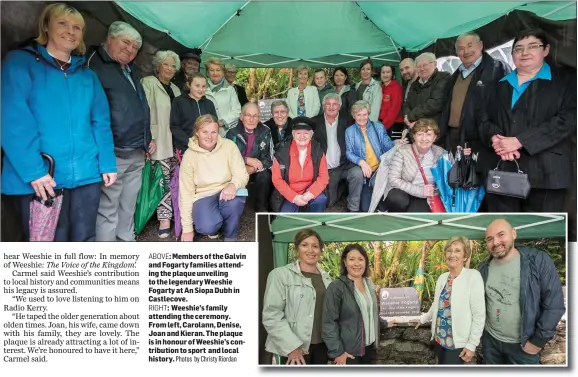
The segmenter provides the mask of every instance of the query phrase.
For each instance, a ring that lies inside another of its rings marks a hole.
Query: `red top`
[[[292,203],[296,196],[303,194],[307,191],[311,192],[316,199],[321,194],[326,187],[329,181],[328,169],[325,154],[322,155],[319,165],[319,170],[317,180],[313,182],[314,169],[311,154],[311,143],[308,147],[303,169],[299,162],[299,152],[295,141],[292,140],[289,151],[290,165],[288,175],[289,183],[284,181],[278,161],[274,159],[272,170],[272,182],[275,187],[286,200]]]
[[[403,123],[403,117],[401,111],[403,100],[403,92],[402,87],[396,80],[392,80],[387,86],[382,83],[382,102],[379,117],[386,129],[388,129],[395,123]]]

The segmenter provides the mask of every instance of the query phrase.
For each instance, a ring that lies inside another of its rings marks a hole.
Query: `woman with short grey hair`
[[[289,116],[293,118],[299,116],[303,116],[312,117],[318,115],[321,105],[318,90],[315,86],[308,85],[309,78],[309,69],[306,65],[301,65],[296,68],[298,79],[298,87],[289,89],[286,100],[289,107]]]
[[[175,52],[168,50],[166,51],[158,51],[153,59],[153,64],[155,75],[146,77],[141,80],[150,110],[150,124],[152,137],[156,142],[157,148],[155,152],[150,155],[154,165],[160,163],[166,183],[170,181],[172,172],[177,165],[177,159],[175,158],[170,125],[171,106],[175,98],[181,95],[180,89],[171,81],[180,68],[180,59]],[[169,236],[171,227],[171,219],[173,214],[170,191],[166,190],[162,199],[157,208],[157,218],[160,222],[158,232],[159,238],[165,238]]]

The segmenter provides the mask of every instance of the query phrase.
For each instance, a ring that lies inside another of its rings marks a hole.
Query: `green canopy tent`
[[[444,240],[456,235],[464,236],[470,239],[484,239],[485,231],[489,223],[498,218],[505,218],[517,229],[518,239],[561,238],[566,237],[566,214],[405,214],[325,214],[291,215],[278,215],[270,224],[273,243],[274,266],[277,267],[288,263],[288,245],[293,242],[295,234],[300,230],[306,228],[312,228],[317,231],[325,242],[342,242],[386,240],[403,240],[407,241],[430,240]]]
[[[465,31],[484,30],[483,40],[487,36],[493,45],[486,44],[487,49],[512,39],[516,30],[503,31],[499,28],[513,22],[519,27],[549,25],[548,31],[561,46],[565,55],[574,52],[574,56],[562,59],[575,66],[576,38],[575,21],[567,28],[563,21],[576,19],[576,1],[504,2],[304,2],[283,1],[261,2],[133,2],[117,1],[118,7],[151,28],[170,37],[184,46],[203,48],[203,57],[217,56],[240,67],[292,67],[304,62],[313,67],[358,66],[360,61],[368,57],[379,63],[396,62],[407,52],[417,52],[436,45],[436,41],[455,37]],[[448,54],[447,43],[439,46]]]

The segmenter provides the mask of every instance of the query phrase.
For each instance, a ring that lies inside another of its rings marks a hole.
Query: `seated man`
[[[259,121],[259,109],[256,103],[249,102],[242,107],[240,119],[236,127],[228,131],[225,137],[236,143],[243,157],[249,177],[249,182],[255,182],[256,198],[256,212],[267,212],[272,183],[270,170],[272,165],[273,151],[271,140],[271,131]]]
[[[279,100],[272,102],[271,107],[272,118],[265,122],[264,124],[270,128],[272,136],[272,142],[275,153],[278,151],[279,147],[283,142],[292,137],[292,128],[291,124],[292,118],[288,116],[289,112],[288,106],[285,100]]]
[[[340,198],[342,194],[338,188],[341,181],[345,180],[348,185],[347,207],[350,212],[359,212],[361,190],[363,185],[363,174],[360,167],[347,160],[346,156],[345,133],[346,129],[350,126],[347,119],[344,115],[339,115],[342,103],[339,95],[335,93],[328,93],[323,99],[323,113],[311,119],[316,123],[316,131],[314,134],[314,139],[321,144],[322,149],[325,154],[329,171],[328,198],[328,207],[333,206]]]

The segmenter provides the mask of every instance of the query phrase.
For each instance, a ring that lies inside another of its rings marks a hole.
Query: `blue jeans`
[[[325,194],[321,193],[318,197],[310,201],[307,206],[310,212],[324,212],[326,208],[327,198]],[[298,212],[302,208],[304,209],[305,207],[300,207],[293,203],[291,203],[287,200],[283,200],[280,208],[280,212],[294,212],[292,213]]]
[[[226,241],[236,241],[239,221],[244,209],[246,197],[236,197],[232,200],[228,201],[219,200],[220,192],[211,196],[200,199],[194,203],[193,210],[194,228],[197,233],[205,235],[213,235],[218,233],[222,227],[225,242]]]
[[[102,182],[97,182],[72,189],[64,189],[62,196],[62,205],[55,233],[54,242],[82,242],[95,241],[96,231],[97,212],[99,207]],[[29,230],[30,204],[32,195],[17,196],[20,204],[21,218],[23,227],[27,239],[29,239]]]

